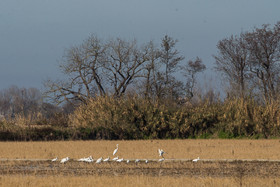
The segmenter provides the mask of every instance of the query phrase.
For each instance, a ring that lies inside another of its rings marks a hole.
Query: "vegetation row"
[[[183,105],[179,106],[174,103],[162,104],[152,102],[136,96],[119,99],[112,97],[99,97],[94,99],[90,99],[87,103],[79,106],[74,112],[69,114],[57,113],[55,117],[50,120],[43,118],[41,114],[34,115],[32,120],[16,115],[12,120],[2,120],[0,124],[1,125],[0,134],[1,140],[73,140],[80,139],[84,140],[105,139],[122,139],[126,140],[135,139],[175,139],[198,138],[240,138],[244,137],[253,138],[270,138],[279,136],[280,124],[279,103],[276,102],[268,106],[258,104],[257,102],[250,98],[243,99],[229,98],[222,102],[211,103],[207,100],[203,101],[195,106],[189,105]]]

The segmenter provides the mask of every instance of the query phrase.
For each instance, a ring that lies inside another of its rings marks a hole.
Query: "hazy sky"
[[[197,56],[201,57],[208,68],[213,67],[214,60],[211,56],[217,52],[216,45],[218,41],[231,35],[236,35],[243,31],[249,31],[264,24],[274,24],[280,20],[280,0],[0,0],[0,89],[6,88],[12,85],[29,88],[30,87],[43,88],[42,81],[48,78],[56,79],[62,76],[59,71],[58,64],[64,54],[65,49],[81,43],[93,33],[104,39],[119,37],[129,40],[135,38],[140,43],[152,40],[159,43],[160,39],[166,34],[179,41],[177,47],[186,60],[193,59]]]

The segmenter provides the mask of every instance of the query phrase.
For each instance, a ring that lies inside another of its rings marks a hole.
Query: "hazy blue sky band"
[[[140,43],[152,40],[158,42],[166,33],[178,40],[178,48],[187,60],[199,56],[208,67],[212,67],[214,62],[212,55],[216,53],[216,43],[225,37],[238,34],[242,31],[247,31],[266,23],[273,24],[280,20],[279,8],[280,0],[210,0],[140,0],[61,0],[0,0],[0,89],[15,85],[22,87],[42,87],[42,81],[47,78],[61,78],[58,68],[58,63],[61,59],[66,48],[82,43],[90,34],[94,33],[103,38],[118,37],[129,39],[136,38]]]

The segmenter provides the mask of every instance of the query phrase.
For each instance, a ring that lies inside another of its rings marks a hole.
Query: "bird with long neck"
[[[116,144],[116,148],[117,147],[113,152],[113,156],[114,155],[117,153],[118,149],[118,144]]]
[[[163,159],[164,158],[163,154],[165,153],[162,149],[158,149],[159,157],[160,155]]]

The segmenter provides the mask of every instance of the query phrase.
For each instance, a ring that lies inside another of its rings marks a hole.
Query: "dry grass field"
[[[161,177],[139,176],[110,177],[102,176],[97,177],[93,176],[89,177],[79,176],[52,176],[46,177],[24,176],[5,176],[0,178],[0,186],[13,187],[22,186],[60,186],[75,187],[79,186],[84,187],[92,187],[90,186],[103,187],[109,186],[111,187],[115,186],[120,187],[140,187],[144,186],[151,187],[158,187],[156,186],[165,187],[226,187],[251,186],[257,187],[272,186],[280,186],[280,178],[264,178],[266,179],[252,177],[244,178],[241,185],[240,180],[232,177],[226,178],[212,178],[208,177],[202,178],[180,177],[181,178],[167,177]]]
[[[171,159],[191,159],[199,156],[202,159],[263,159],[280,160],[280,140],[220,140],[210,139],[208,140],[151,140],[129,141],[63,141],[41,142],[0,142],[0,158],[6,158],[13,159],[17,158],[24,159],[50,159],[54,157],[62,158],[67,156],[71,158],[79,158],[91,155],[95,158],[111,156],[117,144],[119,144],[118,156],[125,158],[136,158],[140,159],[144,158],[151,159],[159,159],[157,150],[160,148],[167,152],[164,158]]]
[[[275,160],[280,160],[280,140],[143,140],[141,141],[78,141],[36,142],[0,142],[0,186],[280,186],[280,162]],[[112,157],[112,153],[118,143],[119,149],[117,154],[120,158],[131,159],[159,159],[157,149],[160,148],[167,152],[165,156],[167,160],[162,163],[156,161],[152,161],[147,164],[143,162],[136,164],[132,162],[128,164],[111,162],[98,164],[94,163],[85,163],[77,162],[76,159],[92,155],[94,159],[101,157]],[[69,162],[62,164],[48,160],[12,160],[15,159],[51,159],[55,157],[63,158],[67,156],[71,158]],[[224,160],[210,161],[208,159],[263,159],[271,161],[242,161],[234,160],[229,162]],[[196,163],[186,160],[199,157],[203,160]],[[187,159],[182,161],[172,161],[168,159]]]

